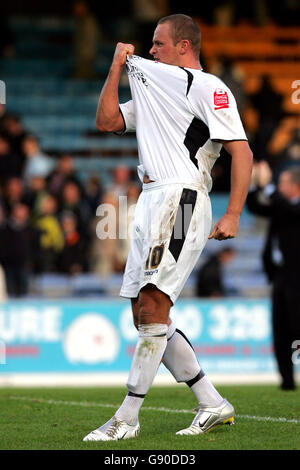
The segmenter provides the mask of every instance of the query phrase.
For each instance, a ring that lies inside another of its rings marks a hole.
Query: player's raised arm
[[[249,187],[252,169],[253,155],[247,141],[234,141],[230,142],[223,142],[223,145],[226,151],[232,156],[231,171],[231,187],[229,201],[225,215],[220,219],[214,227],[208,239],[214,238],[218,240],[222,240],[236,237],[238,230],[240,217],[247,195]]]
[[[104,132],[116,132],[124,130],[124,121],[119,108],[119,104],[118,89],[123,67],[125,63],[127,54],[132,55],[134,51],[134,46],[130,44],[118,43],[116,47],[113,59],[107,78],[100,94],[96,115],[96,125],[99,131]]]

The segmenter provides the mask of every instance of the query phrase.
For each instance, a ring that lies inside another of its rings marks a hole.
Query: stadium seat
[[[72,291],[72,296],[79,297],[88,297],[93,296],[91,297],[107,295],[107,281],[102,280],[97,276],[93,274],[87,273],[85,274],[80,274],[73,276],[70,280],[70,287]]]
[[[65,275],[57,274],[53,273],[46,273],[39,275],[35,276],[31,281],[31,290],[30,294],[43,297],[52,298],[59,298],[69,296],[71,295],[71,290],[69,276]]]

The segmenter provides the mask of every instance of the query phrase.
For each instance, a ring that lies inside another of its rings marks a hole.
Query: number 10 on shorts
[[[163,244],[161,245],[157,245],[153,247],[150,248],[149,251],[147,259],[145,264],[145,268],[146,270],[151,269],[156,269],[159,265],[162,259],[163,254],[164,250],[164,246]]]

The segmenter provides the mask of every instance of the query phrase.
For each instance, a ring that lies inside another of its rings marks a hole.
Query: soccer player
[[[234,422],[234,408],[215,388],[200,367],[192,347],[182,332],[176,329],[169,316],[170,308],[174,304],[208,239],[224,240],[235,237],[238,231],[240,215],[247,195],[252,165],[252,156],[233,95],[220,79],[203,71],[199,61],[200,45],[200,30],[193,20],[186,15],[176,14],[161,19],[154,32],[153,45],[150,51],[154,61],[135,56],[133,44],[117,43],[109,74],[100,95],[96,120],[100,132],[121,132],[136,131],[140,163],[138,173],[143,185],[134,216],[131,245],[120,295],[131,299],[134,322],[139,334],[127,384],[128,392],[120,407],[109,421],[86,436],[84,441],[102,441],[123,439],[137,436],[140,429],[138,415],[146,394],[153,381],[161,360],[178,382],[187,382],[198,402],[197,413],[191,425],[176,433],[183,435],[201,434],[220,424]],[[211,208],[208,193],[211,188],[211,169],[223,145],[232,158],[230,195],[226,213],[211,230]],[[133,100],[119,105],[118,88],[124,64],[126,64]]]

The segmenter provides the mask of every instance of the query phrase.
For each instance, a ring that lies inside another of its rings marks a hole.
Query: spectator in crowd
[[[276,173],[281,171],[287,166],[296,164],[299,160],[300,125],[300,116],[290,115],[281,120],[275,130],[270,141],[267,144],[269,154],[272,156],[269,162],[272,170],[276,170],[274,177],[277,182]]]
[[[133,217],[136,204],[141,191],[141,188],[139,184],[132,181],[128,186],[127,193],[126,205],[124,205],[124,209],[119,206],[118,211],[118,219],[121,226],[122,234],[126,232],[127,236],[118,240],[119,244],[118,248],[120,260],[123,260],[124,268],[128,255],[130,246],[131,230],[131,224]]]
[[[139,184],[130,181],[130,169],[126,166],[122,165],[115,168],[113,182],[109,189],[104,195],[102,199],[102,205],[109,205],[104,217],[106,224],[105,228],[114,226],[115,230],[107,237],[99,240],[94,240],[92,251],[97,251],[98,245],[99,255],[98,262],[94,264],[103,276],[107,276],[113,273],[120,273],[124,271],[125,266],[129,249],[130,236],[129,232],[131,220],[133,216],[134,208],[140,192],[140,188]]]
[[[30,208],[32,221],[35,221],[37,217],[41,214],[41,204],[44,198],[49,194],[45,178],[38,175],[34,176],[27,182],[26,193],[24,198],[26,203]]]
[[[20,203],[26,203],[26,200],[24,184],[22,179],[18,177],[11,177],[6,183],[3,193],[3,199],[4,207],[6,215],[10,215],[12,209],[15,204]]]
[[[294,129],[291,139],[288,145],[284,150],[284,152],[285,160],[290,164],[295,164],[300,161],[300,122],[298,122],[298,126]]]
[[[26,295],[28,291],[29,277],[33,270],[38,250],[39,232],[31,226],[29,218],[30,213],[28,206],[22,203],[18,202],[13,205],[10,216],[7,221],[7,223],[1,230],[0,236],[2,249],[1,254],[2,257],[1,262],[5,273],[8,295],[14,297],[20,297]]]
[[[61,224],[64,240],[64,246],[60,254],[58,264],[59,271],[71,275],[79,274],[88,270],[87,243],[79,229],[78,229],[76,217],[73,212],[64,211],[61,215]]]
[[[11,150],[11,146],[9,140],[5,136],[0,134],[0,185],[3,186],[6,181],[10,178],[14,176],[20,176],[20,159],[18,155],[14,154]]]
[[[86,196],[86,199],[89,206],[92,214],[95,215],[96,213],[97,208],[101,202],[101,201],[103,194],[103,189],[102,187],[100,178],[97,176],[91,176],[87,181],[85,184],[84,188]]]
[[[159,19],[169,14],[169,0],[132,0],[132,12],[136,27],[136,40],[138,44],[137,49],[137,55],[150,59],[149,49],[153,38],[153,32]]]
[[[75,18],[75,26],[73,42],[75,62],[75,73],[74,78],[81,79],[91,79],[95,78],[95,71],[94,67],[97,56],[97,51],[100,38],[100,31],[98,22],[96,16],[92,13],[88,4],[86,1],[81,0],[75,2],[73,6],[73,14]]]
[[[283,96],[275,91],[268,76],[264,76],[262,79],[260,88],[256,93],[251,95],[249,98],[256,111],[258,112],[258,129],[254,138],[253,146],[254,148],[254,153],[257,157],[258,160],[265,159],[270,159],[272,155],[269,155],[267,145],[280,121],[285,115],[283,108]]]
[[[22,148],[24,139],[27,133],[22,124],[20,117],[14,114],[10,113],[6,113],[2,119],[2,131],[6,136],[10,143],[11,151],[14,154],[19,156],[20,160],[20,166],[18,171],[18,175],[22,175],[25,161],[25,155]]]
[[[214,2],[214,5],[212,9],[212,18],[213,24],[215,24],[219,26],[230,26],[234,24],[235,18],[236,9],[235,7],[235,3],[229,0],[218,0]]]
[[[263,255],[264,267],[267,275],[273,286],[272,297],[273,334],[275,354],[282,381],[280,386],[284,390],[292,390],[296,388],[292,358],[293,341],[300,339],[300,292],[299,288],[300,270],[300,249],[299,245],[300,235],[300,167],[291,167],[281,173],[276,187],[272,183],[272,172],[266,161],[254,166],[252,181],[252,189],[249,193],[247,200],[247,208],[254,214],[269,218],[270,223]]]
[[[54,195],[59,196],[64,186],[67,181],[75,181],[79,186],[79,180],[76,171],[73,158],[69,155],[62,155],[58,160],[55,167],[52,171],[47,178],[47,185],[50,192]]]
[[[125,165],[118,165],[113,171],[113,180],[108,190],[108,192],[114,193],[117,198],[120,196],[125,196],[127,195],[128,187],[130,182],[131,172],[129,167]]]
[[[53,159],[41,151],[36,137],[32,135],[28,135],[23,139],[22,148],[23,152],[26,158],[24,166],[24,172],[23,176],[26,183],[33,177],[38,175],[46,178],[54,168],[55,163]]]
[[[15,39],[7,18],[1,7],[0,14],[0,58],[3,57],[11,57],[15,55]]]
[[[51,195],[45,195],[41,202],[40,213],[35,222],[34,225],[41,233],[39,247],[39,253],[36,271],[39,272],[55,272],[57,269],[57,263],[64,246],[64,238],[57,215],[58,205],[56,198]]]
[[[212,7],[213,15],[213,24],[221,26],[231,26],[238,23],[248,23],[262,26],[266,24],[270,21],[270,9],[271,3],[267,0],[263,0],[247,2],[227,0],[215,0]]]
[[[91,249],[90,254],[92,271],[104,277],[108,277],[115,272],[118,271],[123,264],[123,260],[120,259],[118,246],[119,242],[119,235],[118,199],[114,193],[108,191],[104,193],[101,203],[97,212],[97,217],[94,218],[92,225],[92,231],[95,235],[91,242]]]
[[[229,294],[224,283],[224,275],[223,271],[224,265],[231,262],[236,254],[234,249],[230,247],[226,247],[210,256],[206,262],[202,266],[199,270],[197,274],[196,289],[196,295],[199,297],[207,297],[216,298],[225,296]]]
[[[279,155],[277,155],[274,159],[276,163],[273,168],[274,168],[274,178],[275,182],[277,182],[279,174],[286,169],[292,166],[300,165],[300,117],[295,122],[294,126],[290,132],[290,137],[286,144],[282,150]]]
[[[65,211],[72,212],[77,220],[78,225],[78,229],[83,236],[88,240],[90,233],[89,227],[92,217],[91,210],[85,198],[82,190],[80,186],[74,181],[67,181],[64,186],[61,193],[60,212],[61,213]]]

